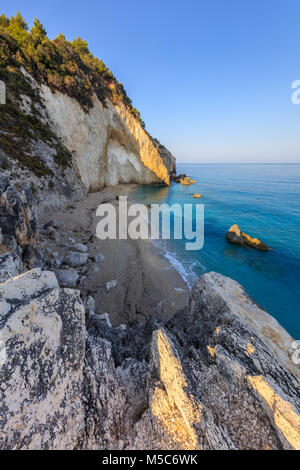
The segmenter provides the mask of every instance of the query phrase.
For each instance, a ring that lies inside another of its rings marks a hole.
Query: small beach
[[[108,314],[111,325],[116,326],[138,322],[143,322],[151,316],[166,320],[172,317],[175,312],[186,305],[188,301],[189,289],[179,272],[174,267],[165,257],[163,249],[147,240],[108,240],[99,240],[96,236],[96,225],[99,220],[96,216],[96,210],[99,204],[108,203],[113,204],[117,210],[119,202],[116,197],[122,195],[127,195],[130,204],[130,195],[135,185],[120,185],[113,188],[106,188],[99,192],[89,193],[83,201],[74,202],[63,210],[48,214],[41,219],[42,225],[54,220],[59,224],[63,224],[63,228],[57,229],[59,240],[48,240],[43,249],[58,253],[59,257],[71,250],[74,243],[81,243],[87,246],[89,254],[93,256],[102,253],[105,259],[96,264],[100,271],[83,273],[80,277],[77,287],[85,297],[90,295],[95,299],[96,309],[96,314]],[[106,285],[112,281],[117,281],[115,286],[107,289]]]

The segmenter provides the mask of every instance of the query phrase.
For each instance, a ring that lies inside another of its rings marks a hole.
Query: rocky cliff
[[[106,316],[95,316],[92,310],[86,313],[77,291],[59,288],[54,273],[37,269],[4,282],[0,287],[0,332],[1,336],[0,367],[0,449],[300,449],[300,426],[299,367],[293,363],[288,353],[293,340],[279,324],[248,297],[238,283],[215,273],[206,274],[199,279],[192,291],[189,306],[178,313],[169,322],[153,319],[130,328],[111,328]]]
[[[107,314],[95,315],[95,302],[87,288],[82,300],[82,292],[61,286],[79,286],[90,269],[99,273],[102,253],[93,253],[93,263],[88,261],[87,247],[81,243],[64,244],[68,269],[59,269],[62,262],[51,247],[46,265],[36,242],[51,239],[54,247],[63,244],[57,232],[58,221],[39,226],[38,214],[64,206],[77,199],[83,199],[87,192],[119,183],[167,184],[176,170],[174,156],[146,132],[138,112],[132,106],[124,90],[104,65],[90,54],[85,43],[78,39],[71,45],[62,35],[54,41],[48,40],[42,27],[37,22],[30,36],[20,18],[12,20],[2,19],[6,27],[0,26],[0,142],[0,449],[300,449],[299,361],[294,358],[294,341],[278,323],[250,299],[239,284],[214,272],[202,276],[192,290],[189,305],[167,321],[152,317],[147,322],[113,328]],[[138,275],[129,277],[129,283],[144,284],[142,272],[137,269]],[[126,292],[122,292],[128,308],[137,303]],[[101,289],[109,292],[117,281],[111,279]],[[83,232],[85,227],[78,225],[76,233]],[[136,270],[136,263],[131,263],[127,269]],[[147,315],[138,305],[138,315]],[[73,266],[80,266],[80,276]]]
[[[165,148],[158,146],[145,129],[139,113],[132,105],[123,87],[106,67],[78,42],[69,43],[62,35],[52,42],[41,31],[28,33],[21,22],[11,28],[8,21],[6,26],[0,25],[0,86],[1,94],[0,117],[0,169],[17,184],[31,186],[40,210],[64,206],[69,200],[82,198],[87,191],[95,191],[107,186],[113,186],[120,183],[157,184],[169,184],[170,176],[174,171],[175,160]],[[170,166],[170,157],[174,162]]]

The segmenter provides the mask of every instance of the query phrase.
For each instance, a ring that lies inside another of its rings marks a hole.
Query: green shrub
[[[77,100],[86,112],[93,106],[92,98],[94,91],[105,107],[106,97],[114,102],[123,102],[141,124],[144,125],[139,112],[135,109],[122,84],[117,81],[113,74],[101,59],[96,58],[90,53],[87,42],[79,37],[71,42],[67,41],[62,33],[52,41],[47,38],[46,31],[44,27],[36,17],[34,21],[34,25],[29,32],[26,22],[18,11],[16,17],[7,18],[3,13],[0,17],[0,67],[12,66],[19,69],[22,64],[34,77],[38,81],[47,83],[54,90],[58,90]]]

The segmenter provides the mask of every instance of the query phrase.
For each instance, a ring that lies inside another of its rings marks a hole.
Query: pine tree
[[[27,29],[28,31],[28,26],[25,20],[22,16],[19,11],[18,11],[15,17],[11,16],[8,28],[12,36],[21,44],[25,44],[28,39],[29,34],[28,36]]]
[[[5,27],[9,26],[10,22],[9,18],[4,15],[6,14],[1,14],[0,19],[0,26]]]
[[[34,21],[34,25],[31,30],[30,33],[31,31],[32,38],[35,44],[40,43],[41,43],[46,36],[47,34],[46,30],[37,18],[35,18]]]
[[[79,53],[84,54],[90,54],[89,48],[88,47],[88,43],[84,40],[78,36],[76,40],[75,38],[72,42],[72,45]]]

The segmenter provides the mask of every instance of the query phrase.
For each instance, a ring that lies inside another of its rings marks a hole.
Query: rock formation
[[[85,311],[77,291],[59,288],[54,273],[36,269],[4,282],[0,287],[0,382],[0,449],[300,449],[300,427],[299,366],[295,365],[288,354],[292,339],[280,325],[248,297],[238,283],[215,273],[206,274],[199,279],[193,289],[188,307],[179,312],[168,322],[153,319],[126,329],[111,327],[105,316],[94,316],[92,309]]]
[[[32,47],[26,48],[33,39],[28,32],[23,46],[2,25],[0,35],[4,64],[0,71],[0,413],[0,449],[300,449],[300,427],[299,366],[289,354],[295,342],[279,324],[249,298],[238,283],[215,273],[203,275],[193,288],[188,306],[167,321],[152,317],[141,323],[113,328],[107,314],[95,315],[97,305],[89,290],[81,299],[80,291],[74,290],[90,273],[97,274],[108,256],[99,251],[89,252],[86,240],[69,238],[63,245],[58,230],[65,225],[56,220],[39,225],[38,218],[41,213],[66,206],[72,215],[72,202],[84,198],[87,192],[120,183],[169,184],[170,179],[192,183],[186,175],[176,176],[176,162],[171,153],[146,132],[137,110],[133,107],[122,86],[104,65],[87,51],[80,51],[61,35],[54,41],[43,38],[38,49],[47,59],[38,63]],[[233,225],[227,235],[228,240],[266,250],[266,245],[248,236]],[[118,289],[120,281],[112,276],[101,286],[110,296]],[[132,263],[129,282],[143,284],[142,270],[134,276],[137,265]],[[132,320],[136,318],[135,299],[128,297],[128,306],[134,305]],[[51,242],[62,249],[57,251],[46,246],[46,240]],[[139,307],[138,314],[145,320],[148,314]]]
[[[0,212],[1,248],[2,252],[18,250],[20,254],[26,247],[34,245],[38,234],[38,224],[36,216],[36,212],[35,203],[30,188],[26,187],[22,189],[18,190],[16,186],[11,183],[8,177],[0,173]]]
[[[169,175],[161,157],[151,139],[142,127],[126,109],[123,105],[114,106],[109,100],[105,108],[95,94],[93,98],[93,106],[88,113],[83,110],[77,101],[59,92],[53,93],[47,85],[42,85],[42,92],[43,100],[52,124],[53,131],[64,140],[68,148],[75,156],[81,178],[87,190],[98,190],[105,186],[113,186],[119,183],[131,183],[150,184],[163,182],[169,185]]]
[[[6,103],[6,90],[5,81],[4,83],[1,79],[0,81],[0,105],[5,105]]]
[[[256,238],[253,238],[248,235],[240,230],[237,224],[235,224],[231,226],[226,235],[226,238],[229,242],[238,244],[243,245],[241,246],[247,245],[262,251],[269,251],[269,247],[267,245]]]

